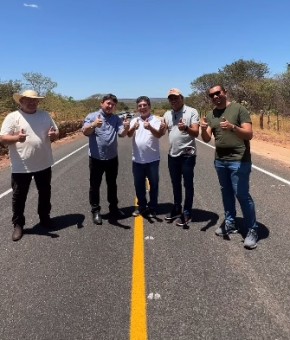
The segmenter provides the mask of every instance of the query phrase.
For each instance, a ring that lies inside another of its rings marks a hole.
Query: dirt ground
[[[251,150],[252,152],[270,159],[275,160],[279,162],[286,167],[290,168],[290,141],[284,142],[286,141],[280,142],[277,137],[270,140],[266,140],[265,136],[256,132],[254,137],[251,141]],[[53,148],[57,148],[64,144],[64,143],[68,143],[77,138],[81,138],[82,133],[78,132],[70,136],[57,141],[52,144]],[[0,170],[10,165],[10,162],[8,156],[3,156],[5,157],[0,158]]]

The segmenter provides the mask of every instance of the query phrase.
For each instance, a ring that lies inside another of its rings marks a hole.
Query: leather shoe
[[[102,219],[101,215],[99,211],[95,212],[94,212],[92,217],[93,221],[93,223],[97,225],[101,225],[102,223]]]
[[[22,226],[16,224],[14,227],[14,230],[12,235],[12,239],[13,241],[17,241],[21,239],[23,235],[23,227],[20,227]]]

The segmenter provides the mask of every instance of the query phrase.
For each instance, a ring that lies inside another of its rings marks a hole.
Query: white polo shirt
[[[139,124],[139,128],[134,132],[132,143],[133,147],[132,152],[132,158],[133,162],[144,164],[146,163],[150,163],[155,161],[160,160],[159,138],[154,137],[151,131],[144,128],[144,120],[140,117],[136,117],[131,120],[130,124],[130,128],[132,128],[138,120]],[[154,129],[159,130],[161,122],[156,116],[150,115],[148,119],[149,123]]]

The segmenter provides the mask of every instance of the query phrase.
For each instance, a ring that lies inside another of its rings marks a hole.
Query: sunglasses
[[[210,98],[214,98],[214,96],[219,96],[221,93],[221,91],[215,91],[217,92],[211,93],[209,95]]]

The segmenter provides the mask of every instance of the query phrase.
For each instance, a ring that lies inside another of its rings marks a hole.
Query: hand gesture
[[[148,118],[144,121],[143,127],[144,125],[144,129],[145,129],[149,130],[150,128],[150,124]]]
[[[207,116],[204,116],[201,121],[200,124],[200,126],[202,130],[206,130],[208,127],[208,121],[206,117]]]
[[[24,143],[26,141],[26,137],[27,137],[25,129],[21,129],[18,133],[18,139],[17,141],[21,143]]]
[[[137,118],[135,123],[134,126],[134,127],[136,131],[139,127],[140,123],[139,122],[139,118]]]
[[[123,122],[123,125],[125,130],[129,130],[130,124],[130,120],[126,117]]]
[[[225,117],[222,117],[222,121],[220,122],[220,126],[222,130],[231,130],[233,125],[227,120],[226,119]]]
[[[159,129],[159,132],[165,133],[164,132],[166,128],[166,124],[164,119],[162,116],[161,121]]]
[[[48,132],[48,137],[49,137],[51,142],[55,141],[57,139],[57,135],[56,130],[53,126],[51,126]]]
[[[100,114],[98,114],[98,116],[94,122],[93,121],[93,126],[96,127],[100,128],[102,126],[103,122],[102,118]]]
[[[187,126],[186,124],[186,120],[181,118],[179,121],[178,125],[178,129],[181,131],[185,131]]]

